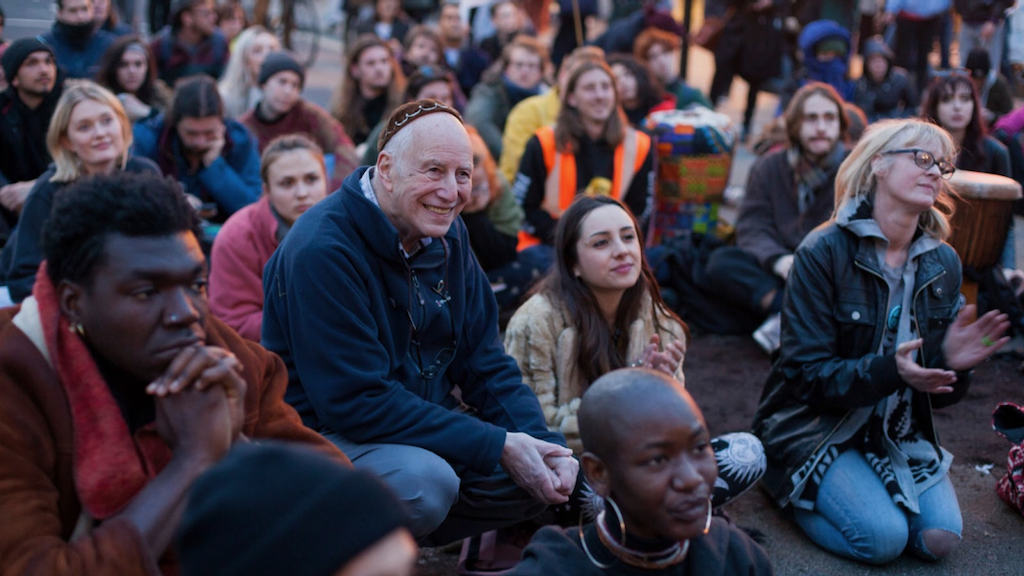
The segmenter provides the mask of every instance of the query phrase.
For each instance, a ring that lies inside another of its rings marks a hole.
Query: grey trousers
[[[992,37],[987,43],[981,39],[980,31],[984,23],[972,24],[961,22],[959,41],[960,67],[965,66],[967,57],[972,50],[979,47],[984,48],[989,52],[992,70],[1000,70],[1003,48],[1003,35],[1004,21],[999,21]]]
[[[536,500],[514,482],[501,467],[488,477],[464,469],[459,471],[443,458],[425,449],[413,446],[393,444],[361,444],[350,441],[332,430],[321,428],[320,433],[345,453],[356,468],[370,470],[382,478],[406,505],[412,517],[414,537],[424,546],[438,546],[524,521],[543,512],[547,506]]]

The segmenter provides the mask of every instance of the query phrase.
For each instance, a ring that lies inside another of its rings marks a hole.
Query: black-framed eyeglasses
[[[940,177],[946,180],[950,179],[956,169],[954,165],[947,160],[937,159],[929,152],[918,148],[913,148],[909,149],[900,149],[883,152],[883,154],[888,155],[907,153],[913,153],[915,164],[920,168],[924,170],[930,169],[933,165],[938,167],[940,173]]]

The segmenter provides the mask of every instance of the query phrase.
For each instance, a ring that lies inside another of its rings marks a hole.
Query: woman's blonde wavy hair
[[[277,38],[272,32],[260,25],[254,25],[243,30],[235,40],[228,62],[218,83],[218,90],[221,95],[227,116],[231,118],[237,118],[247,111],[246,106],[248,101],[250,89],[256,87],[258,79],[253,77],[246,65],[245,60],[251,47],[260,36],[265,35]]]
[[[833,221],[846,204],[858,200],[875,192],[877,187],[877,174],[891,166],[896,156],[883,154],[888,151],[918,146],[928,143],[938,144],[941,156],[948,159],[955,158],[957,150],[954,140],[946,130],[934,124],[916,119],[881,120],[869,126],[855,147],[839,168],[835,184],[835,208],[832,217]],[[919,225],[926,233],[945,241],[951,233],[949,219],[955,211],[951,190],[945,180],[940,180],[941,188],[935,204],[920,217]],[[872,165],[872,161],[877,158],[878,162]]]
[[[50,122],[46,140],[48,150],[54,162],[56,170],[50,182],[72,182],[86,175],[84,169],[73,152],[65,146],[64,141],[67,136],[73,110],[81,102],[91,100],[108,106],[112,109],[121,129],[124,148],[119,163],[119,168],[124,169],[133,140],[132,125],[120,101],[112,92],[90,80],[70,80],[65,83],[65,87]]]

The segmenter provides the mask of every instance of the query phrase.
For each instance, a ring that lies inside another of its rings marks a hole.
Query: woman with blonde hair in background
[[[113,173],[119,170],[130,172],[160,174],[159,168],[150,160],[129,155],[133,139],[131,123],[119,99],[110,91],[91,81],[68,81],[54,112],[47,134],[47,146],[54,163],[38,178],[29,195],[18,223],[0,257],[0,271],[12,301],[19,302],[30,295],[39,265],[43,259],[41,231],[49,218],[54,196],[67,185],[92,175]]]
[[[280,43],[275,35],[265,28],[257,25],[245,29],[235,40],[231,54],[223,75],[218,83],[218,88],[224,104],[226,118],[238,118],[245,112],[254,108],[262,95],[257,82],[262,64],[268,54],[282,49]]]

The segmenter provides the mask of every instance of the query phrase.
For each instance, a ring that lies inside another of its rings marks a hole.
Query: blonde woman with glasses
[[[0,258],[0,271],[4,275],[3,284],[8,288],[12,301],[19,302],[30,294],[42,256],[41,231],[49,216],[55,194],[68,185],[83,178],[99,174],[111,174],[119,170],[130,172],[160,174],[159,168],[151,160],[129,156],[133,138],[131,123],[119,99],[110,91],[91,81],[83,80],[68,83],[57,105],[47,133],[47,147],[54,163],[37,180],[27,200],[18,223]]]
[[[771,370],[753,425],[764,445],[769,464],[764,480],[776,500],[817,545],[837,555],[872,564],[886,564],[907,551],[927,560],[939,560],[953,551],[961,539],[962,517],[948,472],[953,456],[939,445],[931,410],[955,404],[967,393],[971,369],[1006,344],[1007,316],[992,311],[970,324],[974,306],[962,306],[960,258],[947,243],[951,205],[944,181],[952,175],[956,149],[951,135],[939,126],[919,120],[887,120],[872,125],[840,168],[836,180],[836,207],[831,220],[810,234],[797,249],[782,313],[782,354]]]

